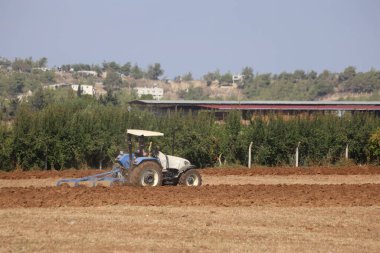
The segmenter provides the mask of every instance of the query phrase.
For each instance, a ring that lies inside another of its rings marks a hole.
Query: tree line
[[[253,142],[252,155],[254,164],[268,166],[293,165],[296,145],[300,142],[300,165],[304,166],[340,164],[347,144],[349,148],[349,154],[351,161],[362,164],[380,161],[380,119],[374,115],[362,113],[346,114],[340,117],[334,114],[305,116],[297,116],[286,120],[279,115],[255,116],[249,122],[241,123],[241,113],[237,111],[228,114],[223,124],[215,120],[213,112],[204,111],[189,113],[170,113],[160,116],[121,104],[105,103],[90,97],[78,97],[74,96],[47,101],[38,109],[32,101],[22,103],[16,112],[13,123],[2,121],[0,127],[0,169],[5,170],[20,168],[25,170],[34,169],[97,168],[111,166],[119,151],[127,151],[126,140],[126,130],[130,128],[135,129],[143,129],[163,132],[166,136],[151,139],[163,152],[187,158],[195,165],[202,167],[224,164],[247,164],[249,143]]]
[[[147,71],[135,64],[133,65],[130,61],[122,65],[117,63],[114,61],[108,62],[104,61],[101,65],[95,64],[86,64],[82,63],[70,64],[64,64],[61,66],[55,68],[54,70],[59,70],[67,72],[74,71],[96,71],[100,77],[102,72],[115,72],[126,76],[130,76],[135,79],[147,78],[153,80],[158,80],[164,73],[160,63],[155,63],[148,66]],[[0,57],[0,68],[5,70],[9,69],[13,71],[30,73],[37,69],[46,68],[47,66],[48,60],[45,56],[37,60],[33,60],[31,57],[23,59],[24,58],[15,58],[13,61],[6,58]]]

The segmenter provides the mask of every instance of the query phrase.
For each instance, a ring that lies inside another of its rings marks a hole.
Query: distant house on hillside
[[[83,95],[89,95],[94,96],[95,94],[95,90],[93,86],[91,85],[84,85],[72,84],[71,87],[74,91],[78,91],[79,87],[80,87],[81,90]]]
[[[82,75],[89,76],[97,76],[97,72],[96,71],[92,71],[80,70],[81,71],[77,71],[77,73]]]
[[[32,68],[32,70],[39,70],[45,72],[49,70],[48,68],[44,67],[35,67],[37,68]]]
[[[45,86],[44,87],[45,89],[49,89],[54,90],[59,88],[68,87],[71,85],[67,83],[56,83],[58,84],[53,84]]]
[[[137,87],[133,89],[135,89],[139,98],[141,98],[142,95],[152,95],[154,100],[161,100],[163,97],[164,92],[162,88],[155,87],[151,88],[143,87]]]
[[[70,88],[75,91],[77,92],[79,87],[79,84],[78,84],[59,83],[50,85],[44,87],[45,89],[49,89],[54,90],[62,88]],[[82,92],[83,95],[89,95],[93,96],[95,95],[95,91],[94,86],[90,85],[80,85]]]
[[[18,95],[17,97],[18,101],[25,101],[29,100],[27,98],[33,95],[33,92],[29,90],[29,91],[23,94]]]

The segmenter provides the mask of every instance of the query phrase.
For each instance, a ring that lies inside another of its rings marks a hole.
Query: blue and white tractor
[[[157,137],[164,136],[164,133],[143,130],[129,129],[127,131],[128,153],[122,153],[117,156],[116,161],[113,167],[112,171],[107,172],[87,177],[75,179],[62,179],[57,182],[57,186],[63,183],[73,183],[77,185],[81,182],[88,181],[93,182],[93,186],[99,181],[109,181],[111,185],[114,183],[118,183],[136,186],[151,187],[165,185],[173,185],[200,186],[202,183],[202,178],[200,174],[188,160],[178,157],[164,154],[156,148],[152,148],[152,141],[147,147],[145,144],[146,137]],[[134,151],[132,150],[135,142],[137,138],[138,148]]]

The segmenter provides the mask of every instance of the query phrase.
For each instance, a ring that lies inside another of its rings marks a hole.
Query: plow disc
[[[79,178],[73,178],[61,179],[57,181],[56,186],[60,186],[63,184],[68,184],[72,183],[74,185],[72,186],[77,186],[81,183],[86,182],[90,182],[92,187],[96,186],[98,182],[109,182],[110,186],[116,183],[120,183],[124,184],[127,180],[122,175],[122,169],[118,167],[110,171],[93,175],[85,177]]]

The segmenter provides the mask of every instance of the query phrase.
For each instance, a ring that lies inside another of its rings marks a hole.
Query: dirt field
[[[276,167],[268,168],[262,168],[262,167],[250,169],[244,168],[207,168],[201,170],[202,175],[221,176],[233,175],[248,176],[256,176],[275,175],[279,176],[294,175],[367,175],[380,174],[380,167],[368,166],[356,166],[354,167],[319,167],[297,168]],[[72,170],[55,171],[22,171],[6,172],[0,171],[0,179],[33,179],[54,178],[81,177],[104,172],[104,170],[78,170],[70,169]]]
[[[86,171],[22,172],[0,173],[0,252],[157,252],[274,252],[380,252],[380,169],[375,167],[351,167],[349,168],[317,168],[303,169],[281,168],[239,169],[235,168],[202,170],[205,185],[197,188],[177,187],[169,186],[150,189],[119,186],[111,187],[57,187],[53,186],[58,178],[82,176],[100,172],[91,170]]]
[[[265,175],[263,176],[258,175],[252,176],[223,175],[219,176],[212,176],[205,174],[207,175],[203,175],[203,185],[245,185],[249,184],[258,185],[262,184],[265,185],[271,185],[284,184],[288,185],[295,184],[321,184],[325,185],[330,184],[380,184],[380,174],[372,175],[298,175],[276,176]],[[44,187],[55,186],[57,181],[61,178],[58,177],[54,178],[45,178],[37,179],[33,178],[29,179],[0,179],[0,188],[9,187]],[[91,186],[91,183],[82,183],[82,185]],[[103,185],[108,186],[105,182]]]

